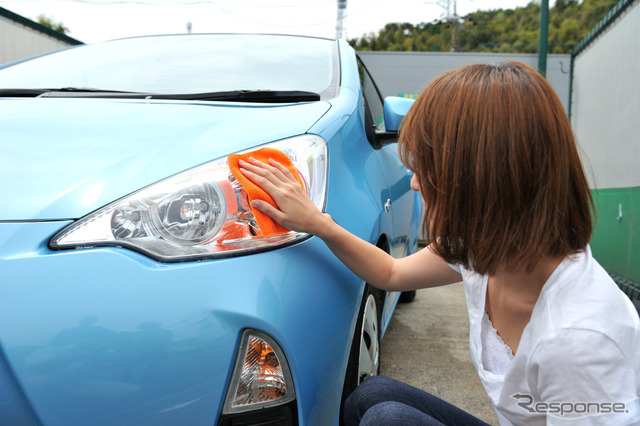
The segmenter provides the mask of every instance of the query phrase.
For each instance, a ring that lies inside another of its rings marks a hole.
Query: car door
[[[419,198],[410,188],[411,173],[399,159],[397,138],[383,140],[377,136],[386,132],[384,120],[384,102],[376,85],[363,63],[359,60],[359,70],[362,86],[365,105],[365,124],[368,139],[376,151],[381,170],[385,177],[387,187],[382,192],[380,201],[384,211],[381,222],[387,236],[389,253],[396,258],[403,257],[417,250],[417,227],[419,226],[420,204]],[[385,304],[381,322],[384,329],[392,312],[398,293],[390,293]]]

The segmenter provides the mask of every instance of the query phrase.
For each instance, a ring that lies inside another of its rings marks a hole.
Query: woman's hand
[[[300,184],[286,167],[270,158],[269,165],[250,157],[249,163],[242,160],[239,161],[240,170],[247,178],[267,192],[275,202],[278,208],[264,201],[254,199],[251,203],[253,208],[269,216],[281,225],[292,230],[317,235],[321,232],[327,220],[331,221],[330,217],[319,211],[309,198]]]

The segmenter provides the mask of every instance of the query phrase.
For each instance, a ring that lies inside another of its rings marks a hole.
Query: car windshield
[[[311,92],[319,94],[322,100],[337,96],[339,81],[337,45],[334,41],[320,38],[271,35],[218,34],[214,35],[185,35],[131,38],[77,47],[18,63],[0,70],[0,89],[51,89],[72,88],[77,92],[82,88],[103,91],[174,94],[186,94],[237,91],[268,91]]]

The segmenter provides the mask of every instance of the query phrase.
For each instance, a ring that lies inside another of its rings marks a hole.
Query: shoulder
[[[580,328],[573,326],[560,328],[539,341],[529,355],[529,367],[539,373],[539,380],[544,382],[545,374],[553,375],[558,373],[562,376],[569,376],[573,373],[577,373],[581,376],[603,377],[614,373],[614,370],[618,371],[626,369],[628,373],[635,371],[634,377],[640,374],[638,362],[640,355],[640,334],[628,336],[631,340],[623,341],[613,336],[591,328]]]
[[[534,387],[544,386],[552,395],[561,388],[577,386],[573,381],[602,380],[606,382],[613,377],[626,381],[635,389],[640,382],[636,380],[640,375],[640,319],[637,312],[629,300],[588,252],[560,266],[545,286],[532,314],[531,320],[525,329],[518,352],[526,363],[527,374],[535,378]]]
[[[476,273],[472,270],[467,269],[456,264],[460,271],[465,292],[466,301],[471,323],[472,334],[474,330],[478,333],[480,332],[480,321],[485,310],[485,301],[488,276]]]
[[[563,266],[543,292],[525,332],[526,338],[517,351],[526,351],[526,374],[529,385],[537,391],[542,401],[566,401],[587,402],[592,401],[621,402],[637,409],[640,386],[640,320],[637,312],[626,295],[622,293],[606,272],[587,252]]]
[[[608,274],[591,255],[588,246],[584,253],[566,259],[552,275],[544,287],[532,314],[529,331],[533,340],[537,341],[568,333],[572,335],[593,331],[595,336],[599,335],[606,336],[616,342],[637,341],[640,335],[640,319],[637,311],[629,299],[618,287]],[[564,334],[559,331],[566,328]]]

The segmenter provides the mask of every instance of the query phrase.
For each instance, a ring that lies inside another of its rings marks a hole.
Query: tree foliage
[[[538,39],[540,16],[540,4],[532,1],[525,6],[514,9],[501,9],[486,11],[477,11],[464,17],[464,24],[457,24],[454,49],[452,49],[452,38],[453,24],[446,22],[421,23],[416,25],[408,23],[389,23],[376,34],[370,33],[360,38],[350,39],[349,43],[357,50],[394,51],[444,51],[522,53],[536,53],[538,49]],[[569,53],[580,40],[617,4],[619,0],[557,0],[549,12],[548,53]]]
[[[55,22],[52,18],[48,17],[41,13],[37,18],[38,23],[49,28],[59,32],[66,35],[70,30],[60,22]]]

